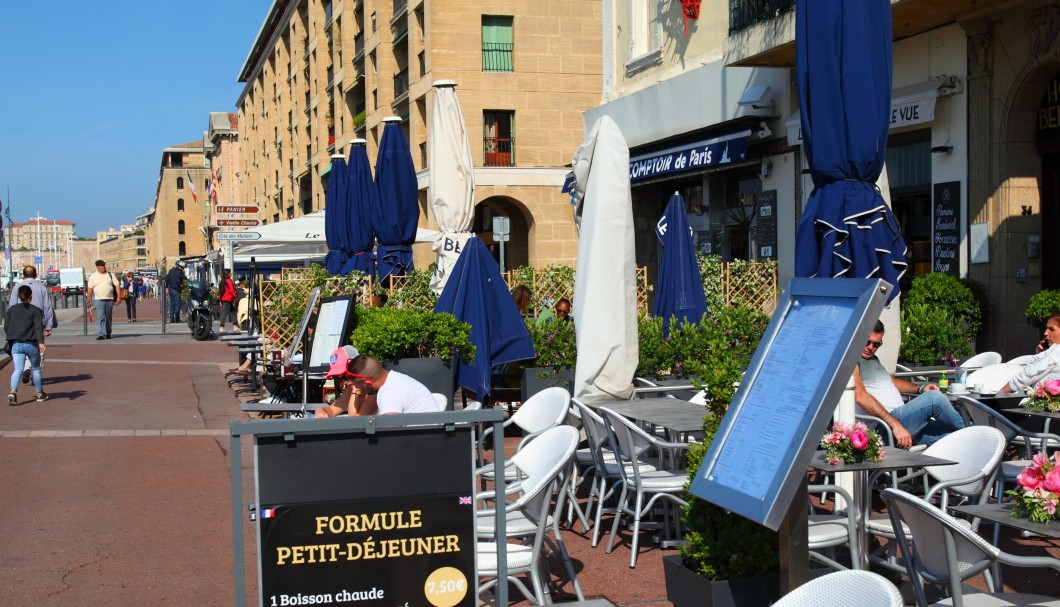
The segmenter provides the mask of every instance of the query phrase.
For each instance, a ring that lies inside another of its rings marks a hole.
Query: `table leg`
[[[852,560],[856,559],[857,568],[865,571],[869,571],[869,563],[867,519],[870,514],[872,485],[867,471],[862,470],[853,472],[853,499],[857,502],[848,506],[854,508],[856,532],[855,536],[856,546],[851,546]]]

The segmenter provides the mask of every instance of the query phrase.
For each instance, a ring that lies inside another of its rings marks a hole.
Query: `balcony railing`
[[[482,54],[482,70],[488,72],[509,72],[513,71],[513,43],[483,43]]]
[[[794,10],[796,2],[795,0],[730,0],[730,19],[729,36],[741,32],[758,24],[775,18],[787,12]]]
[[[406,10],[408,2],[407,0],[394,0],[393,14],[397,15]]]
[[[395,99],[400,97],[408,92],[409,86],[409,75],[407,67],[394,75],[394,95]]]
[[[514,149],[514,138],[483,137],[484,153],[484,166],[515,166]]]

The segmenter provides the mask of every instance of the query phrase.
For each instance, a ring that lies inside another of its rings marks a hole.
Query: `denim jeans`
[[[33,383],[38,393],[43,391],[42,386],[42,379],[40,363],[41,356],[39,348],[36,344],[24,342],[12,342],[12,374],[10,382],[10,388],[12,392],[16,390],[22,373],[25,362],[28,358],[31,366]]]
[[[947,398],[941,391],[932,390],[925,392],[911,401],[895,409],[890,412],[905,428],[911,434],[914,444],[930,445],[947,434],[965,427],[964,421],[960,414],[952,407]]]
[[[113,300],[105,300],[95,299],[93,303],[97,311],[98,325],[97,335],[103,337],[110,338],[112,329]]]
[[[168,288],[168,306],[169,322],[180,322],[181,293],[179,290]]]
[[[127,311],[127,319],[132,320],[136,320],[137,318],[136,303],[137,305],[137,297],[130,294],[130,296],[125,300]]]

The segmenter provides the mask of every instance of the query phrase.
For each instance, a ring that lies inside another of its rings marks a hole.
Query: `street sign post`
[[[510,218],[505,216],[497,216],[493,218],[493,235],[495,242],[499,242],[500,271],[505,272],[505,242],[509,241],[510,236]]]
[[[219,214],[234,213],[257,213],[260,207],[247,205],[216,205],[214,208],[214,212]]]
[[[261,238],[261,233],[250,231],[239,231],[237,232],[219,232],[214,235],[218,241],[246,241],[257,240]]]

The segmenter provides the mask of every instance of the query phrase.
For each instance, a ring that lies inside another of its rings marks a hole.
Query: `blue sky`
[[[184,0],[180,2],[120,0],[105,3],[59,0],[55,2],[17,2],[4,5],[4,31],[0,43],[0,199],[16,223],[38,216],[75,221],[77,236],[94,237],[97,231],[132,223],[153,204],[162,148],[201,139],[211,111],[232,111],[244,85],[235,81],[273,0]]]

